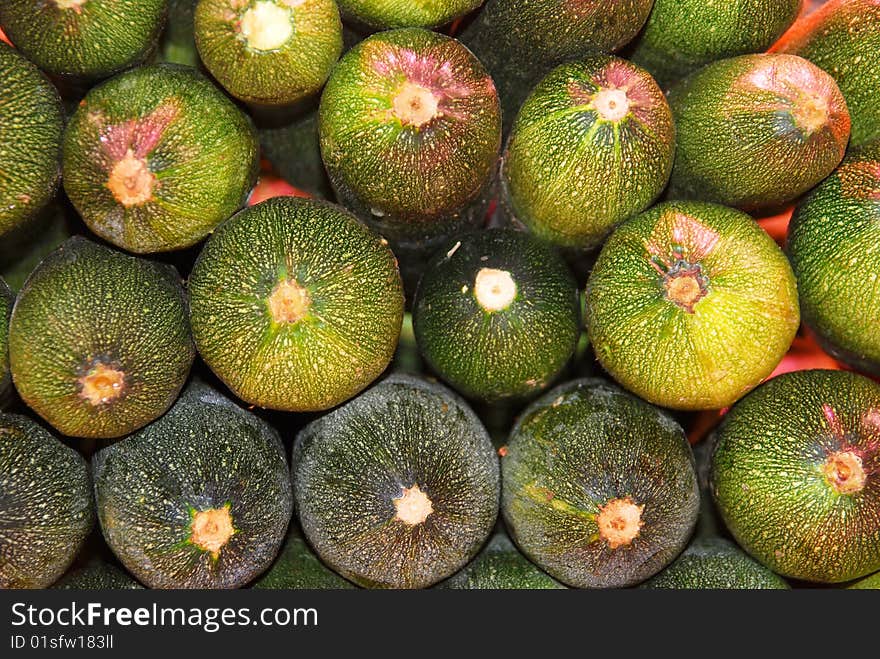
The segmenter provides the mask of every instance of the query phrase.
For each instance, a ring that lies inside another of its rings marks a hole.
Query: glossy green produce
[[[847,587],[848,589],[863,590],[880,590],[880,572],[874,574],[859,580],[851,584]]]
[[[155,48],[158,37],[164,25],[168,0],[4,0],[0,5],[0,25],[13,44],[26,56],[47,73],[93,80],[102,78],[143,61]]]
[[[79,454],[66,446],[30,419],[18,415],[0,414],[0,517],[3,529],[0,535],[0,588],[45,588],[57,580],[73,561],[94,524],[94,510],[88,466]]]
[[[322,156],[339,201],[376,229],[394,245],[435,247],[438,242],[465,227],[482,224],[489,201],[486,191],[493,180],[501,139],[501,112],[492,79],[474,55],[453,38],[414,27],[375,34],[353,47],[336,66],[322,95],[319,111],[319,128]]]
[[[127,573],[110,563],[95,559],[84,566],[70,571],[51,587],[54,589],[73,590],[121,590],[144,589],[141,585]]]
[[[436,587],[447,589],[561,589],[565,587],[541,570],[522,555],[503,531],[499,531],[492,538],[487,545],[473,561],[460,571]]]
[[[385,369],[394,354],[403,315],[403,291],[396,261],[386,242],[344,209],[329,203],[279,196],[238,213],[215,232],[200,254],[189,279],[192,329],[197,347],[204,361],[239,398],[257,406],[289,411],[318,411],[338,405],[362,390]]]
[[[718,427],[712,470],[712,490],[720,512],[739,545],[767,567],[784,576],[816,582],[842,582],[862,577],[880,569],[880,442],[880,384],[851,372],[814,370],[789,373],[775,377],[735,405]]]
[[[852,145],[858,146],[875,139],[880,139],[880,103],[876,102],[880,94],[880,4],[875,0],[830,0],[813,13],[799,20],[774,46],[773,51],[799,55],[809,60],[830,74],[837,83],[846,100],[852,120]]]
[[[183,249],[198,242],[243,205],[254,184],[258,167],[259,150],[256,132],[247,116],[205,77],[189,67],[163,64],[141,67],[125,72],[91,90],[70,120],[64,137],[63,170],[65,191],[91,230],[106,240],[131,252],[146,253]]]
[[[161,61],[189,66],[198,68],[201,63],[195,42],[194,29],[194,18],[195,10],[198,0],[168,0],[168,14],[165,30],[160,41],[158,51],[158,59]]]
[[[11,376],[9,367],[8,350],[8,337],[9,321],[14,303],[15,297],[4,280],[0,277],[0,404],[8,391],[11,384]]]
[[[880,236],[880,139],[859,149],[852,149],[838,169],[804,198],[797,206],[788,229],[787,249],[798,284],[803,319],[817,335],[827,352],[861,370],[880,374],[880,331],[872,321],[880,304],[880,289],[873,285],[880,276],[880,256],[876,249]]]
[[[792,200],[825,178],[841,161],[849,139],[850,119],[844,98],[832,77],[806,60],[793,55],[757,54],[740,56],[711,63],[676,84],[667,95],[677,130],[676,158],[670,182],[670,197],[704,200],[747,209],[778,206]]]
[[[730,405],[769,375],[787,352],[800,323],[795,279],[786,257],[773,240],[746,214],[726,207],[700,202],[667,202],[627,221],[612,234],[600,253],[586,286],[586,322],[589,336],[599,362],[623,386],[652,403],[676,409],[717,409]]]
[[[703,0],[655,0],[645,28],[637,40],[631,59],[646,69],[665,87],[712,61],[741,55],[766,51],[796,19],[803,0],[726,0],[719,2],[707,2]]]
[[[625,60],[611,56],[595,55],[559,66],[539,83],[518,112],[505,150],[502,177],[505,203],[515,219],[541,238],[564,247],[593,248],[600,244],[617,223],[645,209],[663,192],[672,170],[675,146],[675,131],[671,111],[660,88],[646,71]]]
[[[789,589],[788,585],[782,578],[752,559],[734,544],[722,538],[703,538],[693,541],[683,553],[669,566],[641,586],[641,588],[662,589]]]
[[[295,103],[315,93],[323,86],[342,50],[342,27],[336,0],[244,0],[199,0],[194,17],[195,38],[201,60],[216,79],[230,94],[249,103],[274,106]]]
[[[296,509],[307,540],[327,565],[358,584],[373,588],[425,588],[455,573],[476,555],[494,527],[498,511],[499,483],[498,460],[490,440],[478,418],[461,399],[443,386],[410,376],[392,375],[345,405],[306,426],[295,439],[292,461]]]
[[[169,412],[151,425],[94,455],[93,466],[97,512],[105,540],[125,567],[144,584],[152,588],[239,588],[267,569],[281,548],[292,512],[290,475],[278,433],[267,423],[200,382],[192,383]]]
[[[427,28],[440,26],[468,13],[481,5],[484,0],[337,0],[344,17],[358,25],[374,29],[381,29],[411,27],[423,27]]]
[[[355,586],[325,566],[309,547],[304,538],[301,531],[295,523],[291,523],[291,527],[284,545],[273,566],[253,584],[254,589],[353,589]]]
[[[579,59],[595,52],[615,52],[631,41],[646,22],[654,0],[615,0],[612,14],[608,0],[487,0],[484,8],[460,36],[461,41],[472,50],[488,69],[498,88],[504,109],[504,125],[506,133],[521,105],[532,89],[552,68],[565,61]]]
[[[693,455],[681,427],[666,413],[600,379],[581,379],[556,387],[525,409],[512,431],[506,453],[502,459],[502,512],[511,535],[524,554],[557,580],[577,588],[609,588],[633,585],[654,575],[672,561],[686,545],[696,522],[699,506],[699,495]]]
[[[116,438],[140,427],[166,412],[186,380],[195,353],[187,318],[187,304],[179,276],[172,267],[125,255],[80,237],[72,237],[43,260],[21,289],[10,323],[9,338],[10,364],[15,385],[22,399],[42,417],[66,436]]]
[[[537,393],[556,378],[573,355],[580,329],[577,283],[563,259],[548,246],[527,234],[504,229],[470,233],[448,240],[425,267],[413,304],[413,326],[420,351],[433,370],[464,396],[493,401]]]
[[[32,63],[4,43],[0,42],[0,80],[2,84],[2,97],[0,101],[0,214],[0,240],[5,241],[12,231],[23,226],[53,198],[59,183],[61,142],[64,120],[62,105],[57,90]]]

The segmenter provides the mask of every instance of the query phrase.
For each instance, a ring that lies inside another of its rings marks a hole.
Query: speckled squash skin
[[[84,566],[70,571],[51,587],[55,589],[70,590],[94,590],[98,591],[144,589],[139,583],[125,572],[112,564],[97,560],[93,560]]]
[[[71,118],[64,136],[63,171],[65,191],[91,230],[115,245],[138,254],[182,249],[198,242],[243,205],[257,177],[259,147],[256,132],[247,116],[222,94],[208,79],[189,67],[162,64],[140,67],[121,74],[90,91]]]
[[[0,5],[0,25],[11,41],[21,52],[43,70],[50,74],[90,79],[102,78],[143,61],[153,50],[166,18],[167,0],[89,0],[60,2],[56,0],[4,0]]]
[[[785,255],[772,239],[746,214],[726,207],[700,202],[670,202],[658,205],[622,224],[605,243],[586,286],[586,326],[599,363],[623,386],[652,403],[675,409],[717,409],[730,405],[769,375],[786,353],[799,326],[798,300],[795,279]]]
[[[670,182],[669,197],[705,200],[746,209],[778,206],[795,198],[825,178],[841,161],[849,138],[850,120],[845,101],[831,76],[806,60],[792,55],[754,54],[725,59],[709,64],[676,84],[667,95],[677,130],[676,158]]]
[[[11,384],[11,376],[9,367],[8,348],[8,338],[9,322],[13,306],[15,299],[14,295],[4,280],[0,277],[0,404],[2,404]]]
[[[664,88],[710,62],[735,56],[766,51],[796,19],[803,0],[728,0],[709,2],[702,0],[655,0],[645,28],[638,37],[631,59],[637,64],[647,69]]]
[[[577,284],[564,260],[548,246],[527,234],[503,229],[465,234],[446,242],[427,265],[413,303],[413,325],[419,349],[431,368],[459,392],[468,397],[492,401],[537,393],[557,377],[572,356],[580,333],[580,308]],[[482,299],[481,295],[492,297],[490,277],[505,273],[513,287],[511,300],[502,308],[495,308],[494,299]]]
[[[297,525],[292,523],[285,544],[276,560],[270,569],[251,586],[257,589],[277,589],[290,590],[313,589],[353,589],[355,586],[325,566],[309,547]]]
[[[876,102],[880,94],[880,2],[876,0],[830,0],[819,9],[795,23],[773,47],[774,51],[799,55],[809,60],[827,72],[834,78],[846,100],[852,120],[851,145],[858,146],[880,137],[880,103]]]
[[[338,62],[322,94],[319,110],[319,128],[322,157],[339,201],[395,244],[433,246],[456,231],[482,222],[488,205],[487,187],[492,183],[501,140],[501,116],[497,93],[489,75],[477,59],[455,39],[416,27],[378,33],[357,44]],[[408,85],[422,90],[436,104],[435,112],[420,123],[403,121],[395,100],[401,98]]]
[[[648,207],[663,191],[673,168],[675,133],[671,112],[662,91],[646,71],[620,58],[597,55],[559,66],[541,81],[525,102],[516,119],[504,155],[502,179],[505,204],[515,220],[540,237],[563,247],[592,248],[600,244],[616,224]]]
[[[851,150],[839,168],[798,204],[788,230],[787,249],[798,284],[802,317],[831,354],[861,370],[880,374],[880,331],[872,321],[880,308],[880,291],[876,283],[880,273],[880,252],[876,249],[880,239],[880,139],[860,149]]]
[[[617,51],[632,40],[646,22],[654,0],[617,0],[612,11],[607,0],[488,0],[477,18],[465,29],[460,38],[486,66],[497,86],[504,110],[504,129],[508,131],[518,110],[535,85],[555,66],[569,60],[579,59],[597,51],[606,53]]]
[[[72,237],[44,259],[28,279],[18,297],[10,322],[9,339],[10,362],[14,383],[23,401],[65,436],[111,438],[130,433],[167,411],[186,380],[195,352],[187,319],[187,304],[179,276],[172,267],[125,255],[80,237]],[[101,369],[111,369],[124,374],[112,395],[89,401],[85,381]]]
[[[312,200],[277,197],[240,212],[219,228],[201,251],[190,277],[191,321],[195,341],[202,358],[238,397],[257,406],[289,411],[318,411],[338,405],[362,390],[386,368],[394,353],[401,326],[404,303],[402,285],[395,259],[384,240],[339,206]],[[304,289],[307,302],[298,320],[286,323],[273,317],[271,299],[285,281]]]
[[[93,464],[96,503],[103,536],[125,568],[150,588],[237,588],[251,581],[271,564],[283,542],[293,508],[289,473],[280,438],[271,426],[202,383],[193,382],[168,413],[144,429],[94,455]],[[227,508],[234,531],[215,553],[194,542],[194,518],[199,512]]]
[[[736,589],[789,589],[788,585],[782,578],[752,559],[734,544],[722,538],[701,538],[692,542],[677,560],[639,587],[653,589],[698,589],[705,590]]]
[[[813,370],[788,373],[772,379],[734,406],[717,430],[712,472],[713,493],[723,518],[740,546],[773,571],[788,577],[817,582],[844,582],[880,570],[880,429],[880,386],[865,377],[850,372]],[[852,458],[835,471],[827,470],[830,459],[845,454]]]
[[[82,457],[25,416],[0,413],[0,522],[4,531],[0,535],[0,589],[45,588],[58,579],[73,561],[93,526],[95,517],[88,466]]]
[[[337,0],[345,19],[375,29],[382,29],[410,27],[429,28],[443,25],[481,6],[484,0]]]
[[[295,439],[292,462],[296,509],[306,537],[325,563],[344,576],[361,585],[373,588],[425,588],[455,573],[476,555],[494,527],[498,511],[499,485],[498,460],[489,437],[478,418],[459,397],[440,385],[406,375],[393,375],[350,402],[307,426]],[[415,488],[430,500],[431,510],[421,521],[400,519],[395,501],[402,501]]]
[[[195,13],[195,37],[200,57],[209,71],[231,95],[249,103],[274,106],[295,103],[315,93],[323,86],[342,50],[342,26],[336,0],[304,0],[297,2],[281,0],[199,0]],[[274,34],[247,31],[252,16],[262,16],[273,25]],[[290,34],[282,41],[281,25],[289,25]]]
[[[563,585],[542,571],[522,555],[503,531],[499,531],[492,538],[487,545],[474,560],[450,578],[438,584],[437,588],[448,589],[516,589],[520,590],[535,589],[565,589]]]
[[[849,589],[876,590],[874,589],[880,590],[880,572],[874,574],[859,580],[846,587]]]
[[[692,452],[680,426],[664,412],[601,380],[580,379],[557,387],[538,399],[523,412],[511,433],[507,452],[502,459],[502,512],[511,535],[524,554],[558,580],[577,588],[604,588],[630,586],[645,580],[670,563],[685,548],[696,521],[700,502]],[[615,546],[600,534],[599,518],[603,508],[619,498],[641,507],[641,526],[632,541]]]
[[[0,41],[0,80],[2,84],[0,98],[0,171],[3,175],[0,179],[0,240],[4,240],[10,233],[24,225],[49,203],[57,190],[60,171],[60,155],[64,116],[60,98],[55,88],[35,66],[9,46]]]

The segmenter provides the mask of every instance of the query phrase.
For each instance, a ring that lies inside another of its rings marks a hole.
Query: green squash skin
[[[849,589],[880,590],[880,572],[879,572],[859,580],[846,587]]]
[[[640,588],[657,589],[700,589],[704,590],[735,589],[790,589],[789,585],[780,577],[751,558],[732,543],[721,538],[700,538],[691,543],[678,559],[658,574],[640,586]]]
[[[345,19],[354,23],[381,30],[410,27],[429,28],[441,26],[482,6],[483,0],[338,0],[339,7]]]
[[[275,125],[259,126],[258,131],[262,155],[268,159],[283,179],[299,189],[319,198],[332,200],[334,196],[333,190],[322,161],[321,156],[318,126],[318,115],[316,107],[289,121]]]
[[[464,396],[486,401],[523,397],[539,392],[557,377],[573,355],[580,329],[579,294],[576,281],[562,258],[547,245],[524,233],[501,229],[466,234],[446,242],[425,268],[413,304],[413,324],[418,346],[427,363],[442,378]],[[482,307],[475,292],[477,278],[484,269],[507,272],[516,286],[515,296],[506,308],[494,311]]]
[[[24,226],[54,197],[60,178],[60,157],[64,115],[60,98],[56,89],[37,68],[12,48],[0,41],[0,79],[3,83],[0,111],[0,171],[4,173],[0,181],[0,240],[5,240],[10,233]]]
[[[296,437],[292,459],[295,502],[302,528],[312,547],[329,567],[358,584],[370,588],[426,588],[455,573],[474,557],[490,534],[497,518],[499,493],[499,463],[489,437],[478,418],[460,398],[443,386],[409,376],[392,375],[360,396],[304,428]],[[397,518],[394,501],[416,486],[430,499],[432,510],[421,523],[410,524]]]
[[[506,589],[528,590],[535,589],[565,589],[566,587],[542,571],[522,555],[503,531],[498,531],[475,559],[459,572],[435,587],[442,589],[489,589],[493,590]]]
[[[862,370],[880,375],[880,332],[869,319],[875,318],[880,299],[880,292],[873,284],[880,275],[880,257],[875,250],[880,237],[880,139],[859,149],[852,149],[839,167],[798,204],[788,229],[787,251],[797,278],[802,316],[827,350],[836,358]]]
[[[463,228],[483,222],[501,143],[501,116],[497,93],[489,75],[477,59],[455,39],[413,27],[376,34],[355,45],[337,64],[322,95],[319,108],[319,129],[322,157],[339,201],[398,247],[433,245]],[[439,114],[419,127],[412,123],[405,124],[394,113],[394,100],[405,83],[422,87],[434,96]]]
[[[630,219],[618,228],[605,243],[586,286],[586,328],[599,362],[621,385],[653,404],[680,410],[719,409],[728,406],[769,376],[790,347],[799,326],[798,297],[794,275],[782,250],[749,216],[733,209],[701,202],[666,202]],[[695,269],[703,294],[689,309],[672,298],[669,286]]]
[[[670,109],[661,90],[646,71],[624,60],[612,56],[596,55],[558,67],[541,81],[525,102],[517,117],[505,150],[502,174],[502,184],[505,203],[516,220],[538,236],[559,246],[589,249],[599,246],[616,224],[645,209],[663,192],[672,170],[675,145],[675,130]],[[618,120],[604,119],[595,105],[603,92],[623,89],[631,108]]]
[[[239,398],[261,407],[289,411],[319,411],[338,405],[362,390],[383,372],[393,357],[401,326],[404,302],[402,285],[396,261],[386,242],[341,207],[325,202],[278,196],[243,211],[222,225],[205,245],[190,275],[191,323],[198,351],[207,364]],[[309,292],[310,306],[298,323],[274,322],[268,300],[278,284],[292,278]]]
[[[355,586],[326,567],[309,547],[296,524],[292,523],[284,546],[272,567],[251,586],[256,589],[292,590],[313,589],[353,589]]]
[[[735,56],[766,51],[797,18],[803,0],[735,0],[707,3],[703,0],[655,0],[645,28],[637,39],[631,58],[633,62],[649,71],[661,86],[665,88],[710,62]]]
[[[223,87],[235,97],[249,103],[271,106],[291,104],[315,94],[324,84],[342,51],[342,24],[335,0],[304,0],[300,3],[288,3],[283,0],[249,0],[243,3],[236,0],[199,0],[195,13],[195,38],[199,54],[206,67]],[[259,50],[244,37],[240,26],[244,16],[258,6],[287,12],[292,34],[281,46]]]
[[[99,591],[144,589],[139,583],[124,571],[111,564],[98,560],[93,560],[83,567],[70,571],[51,587],[52,589],[73,590],[90,590]]]
[[[65,191],[91,230],[118,247],[138,253],[179,250],[197,243],[243,205],[255,182],[259,164],[258,136],[249,118],[221,93],[208,79],[189,67],[162,64],[140,67],[121,74],[90,91],[71,118],[64,137],[63,166]],[[111,187],[118,165],[133,158],[141,162],[146,177],[154,177],[143,199],[125,201]]]
[[[0,414],[0,525],[3,529],[0,539],[0,589],[45,588],[57,580],[72,563],[94,525],[95,517],[88,466],[82,457],[27,417],[10,414]]]
[[[201,62],[195,42],[194,29],[194,21],[195,7],[199,0],[168,0],[168,15],[165,29],[159,42],[158,57],[159,61],[199,68]]]
[[[187,316],[187,300],[177,272],[171,267],[126,255],[75,236],[45,258],[27,280],[14,306],[9,333],[10,362],[14,383],[23,401],[63,434],[74,437],[113,438],[132,432],[163,414],[175,400],[186,379],[195,354]],[[83,393],[81,379],[99,365],[124,373],[121,394],[113,400],[92,404]]]
[[[556,66],[566,61],[582,58],[594,52],[615,52],[631,41],[646,22],[654,0],[618,0],[612,13],[604,0],[488,0],[478,16],[460,35],[461,41],[472,50],[489,71],[498,89],[504,111],[504,133],[507,134],[521,105],[537,83]]]
[[[849,136],[850,120],[843,96],[830,76],[814,65],[793,55],[757,54],[735,57],[711,63],[682,80],[667,94],[677,130],[676,158],[670,182],[669,199],[698,199],[746,209],[768,208],[784,204],[810,189],[833,171],[843,157]],[[808,111],[811,97],[826,105],[828,120],[813,132],[800,128],[796,115]]]
[[[5,0],[0,6],[0,26],[15,46],[29,59],[49,74],[89,80],[104,78],[142,61],[153,51],[166,19],[167,0],[87,0],[84,4],[62,9],[53,1],[39,2],[32,0]]]
[[[198,381],[189,386],[169,412],[151,425],[97,453],[93,459],[96,504],[103,536],[119,560],[141,582],[151,588],[236,588],[245,585],[269,567],[283,543],[292,511],[291,483],[284,450],[277,432],[267,423]],[[196,511],[204,511],[228,507],[234,532],[214,555],[192,541],[192,519]]]
[[[11,376],[9,367],[8,348],[8,336],[9,322],[15,300],[15,296],[10,289],[4,280],[0,276],[0,402],[1,404],[9,389],[11,382]]]
[[[877,442],[880,413],[880,386],[865,377],[850,372],[813,370],[790,373],[773,378],[734,406],[717,430],[712,470],[713,495],[726,524],[740,546],[770,569],[782,575],[808,581],[834,583],[855,579],[880,569],[880,472],[876,469],[880,455]],[[862,490],[842,494],[822,470],[829,456],[844,450],[858,455],[866,476]]]
[[[880,94],[880,5],[874,0],[830,0],[812,14],[800,19],[773,48],[777,51],[802,56],[829,73],[836,81],[847,103],[852,120],[851,146],[860,146],[880,137],[880,104],[876,101]]]

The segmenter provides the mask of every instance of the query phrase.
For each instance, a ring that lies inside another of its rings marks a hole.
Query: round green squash
[[[600,379],[578,379],[551,390],[525,409],[511,432],[509,444],[502,460],[502,511],[510,534],[524,554],[557,580],[576,588],[607,588],[629,586],[648,579],[672,561],[686,545],[696,522],[699,506],[699,495],[693,455],[681,427],[666,413]]]
[[[766,51],[796,19],[803,0],[727,0],[720,2],[707,2],[703,0],[655,0],[646,25],[636,42],[631,58],[637,64],[648,70],[664,88],[710,62],[735,56]]]
[[[806,60],[793,55],[773,54],[754,54],[719,60],[700,69],[675,85],[668,94],[677,132],[676,157],[670,183],[670,198],[699,199],[747,209],[778,206],[795,198],[825,178],[841,161],[849,139],[850,119],[845,100],[832,77]]]
[[[105,540],[127,570],[150,588],[237,588],[249,582],[269,567],[282,545],[293,507],[289,472],[278,433],[265,422],[200,382],[193,382],[167,414],[140,431],[98,452],[92,460],[98,517]]]
[[[15,46],[40,68],[50,74],[89,79],[103,78],[142,61],[154,50],[165,21],[167,0],[4,0],[0,5],[0,26]]]
[[[563,585],[542,571],[522,555],[503,531],[498,531],[486,546],[471,563],[450,578],[438,584],[437,588],[448,589],[489,589],[493,590],[506,589],[528,590],[535,589],[565,589]]]
[[[615,0],[612,10],[607,0],[487,0],[484,8],[460,36],[461,41],[472,50],[488,69],[497,86],[504,110],[504,128],[507,133],[520,106],[536,84],[554,67],[566,61],[582,58],[598,51],[607,53],[619,50],[635,37],[647,20],[654,0]]]
[[[652,403],[675,409],[716,409],[728,406],[767,377],[787,352],[800,324],[795,278],[784,254],[772,239],[746,214],[726,207],[700,202],[671,202],[660,204],[622,224],[605,243],[586,286],[586,326],[599,363],[623,386]]]
[[[283,548],[272,566],[252,587],[258,589],[293,590],[310,589],[353,589],[355,586],[325,566],[309,547],[304,538],[301,531],[295,523],[291,523],[291,527]]]
[[[98,591],[144,589],[139,583],[125,572],[112,564],[97,559],[90,561],[87,565],[70,571],[51,587],[54,589],[71,590],[94,590]]]
[[[247,116],[222,94],[208,79],[189,67],[163,64],[136,68],[121,74],[90,91],[71,118],[64,136],[63,179],[65,191],[91,230],[114,245],[138,253],[178,250],[197,243],[244,204],[257,176],[259,148],[256,132]]]
[[[374,588],[425,588],[455,573],[475,556],[492,531],[498,512],[499,488],[498,460],[489,437],[478,418],[461,399],[442,386],[409,376],[392,375],[345,405],[306,426],[296,437],[292,459],[295,502],[302,528],[312,547],[328,566],[359,585]]]
[[[514,219],[542,238],[564,247],[592,248],[602,243],[614,226],[635,213],[645,210],[665,188],[674,164],[675,132],[671,112],[661,89],[646,71],[628,61],[611,56],[595,55],[557,67],[537,85],[517,115],[504,153],[502,180],[505,203]]]
[[[195,354],[187,317],[187,304],[179,276],[173,267],[125,255],[80,237],[72,237],[44,259],[27,280],[14,307],[9,330],[9,356],[14,383],[23,401],[65,436],[116,438],[139,428],[164,413],[174,401],[186,379]]]
[[[338,0],[340,9],[347,20],[375,29],[383,30],[390,28],[417,27],[427,28],[441,26],[479,7],[484,0]]]
[[[880,239],[880,139],[859,149],[852,149],[837,170],[804,198],[797,206],[788,229],[787,249],[798,284],[803,319],[818,336],[823,345],[835,358],[876,374],[880,373],[880,330],[873,321],[880,306],[880,289],[876,284],[880,271],[880,253],[876,250]]]
[[[501,114],[496,90],[487,72],[470,51],[452,38],[422,29],[412,28],[378,33],[364,40],[344,55],[334,70],[320,99],[319,128],[322,157],[339,200],[394,244],[433,246],[462,227],[482,223],[489,200],[485,192],[493,179],[501,141]]]
[[[788,373],[772,379],[733,406],[716,432],[712,471],[713,495],[729,530],[744,549],[770,569],[784,576],[816,582],[842,582],[865,576],[880,569],[880,414],[880,385],[864,377],[850,372],[813,370]]]
[[[23,226],[54,197],[59,182],[61,145],[64,117],[60,98],[55,88],[36,67],[12,48],[0,41],[0,79],[3,85],[0,101],[0,240],[5,240],[9,233]]]
[[[0,589],[27,588],[45,588],[57,580],[74,560],[94,524],[95,515],[88,466],[79,453],[66,446],[36,423],[23,416],[0,413],[0,565]]]
[[[446,242],[426,266],[413,303],[413,325],[419,350],[433,370],[458,391],[468,397],[493,401],[537,393],[556,378],[573,355],[580,331],[580,308],[577,284],[564,260],[547,245],[524,233],[503,229],[466,234]]]
[[[294,103],[314,94],[323,86],[342,50],[342,27],[336,0],[198,0],[194,18],[195,38],[199,54],[206,67],[220,84],[235,97],[252,104],[274,106]]]
[[[788,585],[782,578],[751,558],[731,542],[722,538],[700,538],[693,541],[676,561],[639,587],[653,589],[700,589],[704,590],[735,589],[789,589]]]
[[[0,277],[0,403],[2,403],[3,399],[8,391],[11,383],[11,376],[9,367],[8,348],[8,338],[9,322],[15,299],[14,295],[4,280]]]
[[[279,196],[242,211],[221,226],[206,243],[190,275],[191,323],[196,345],[204,361],[239,398],[257,406],[289,411],[314,411],[330,408],[354,396],[382,373],[392,359],[400,331],[404,301],[397,263],[386,242],[345,210],[330,203]]]
[[[880,137],[880,104],[877,100],[880,95],[880,4],[875,0],[829,0],[813,13],[799,20],[774,47],[775,51],[802,56],[821,68],[835,79],[846,101],[852,120],[851,145],[858,146]]]
[[[846,587],[849,589],[880,590],[880,572],[874,574],[859,580]]]

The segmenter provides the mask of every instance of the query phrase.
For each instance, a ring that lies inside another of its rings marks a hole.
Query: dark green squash
[[[270,425],[198,381],[190,385],[170,411],[148,427],[98,452],[93,459],[96,503],[103,536],[120,561],[141,582],[152,588],[237,588],[249,582],[271,565],[283,542],[292,510],[290,477],[279,435]]]
[[[430,28],[440,26],[450,22],[456,18],[464,15],[480,6],[484,0],[337,0],[345,19],[358,26],[382,30],[391,28],[418,27]]]
[[[600,379],[581,379],[559,386],[538,399],[523,412],[512,431],[506,452],[502,458],[502,509],[507,527],[523,553],[553,577],[572,587],[604,588],[634,585],[650,577],[670,563],[685,547],[693,531],[699,508],[699,495],[693,455],[681,427],[666,413]]]
[[[45,588],[57,580],[74,560],[94,524],[95,515],[88,466],[79,454],[65,445],[37,424],[24,416],[0,413],[0,565],[0,588]]]
[[[4,280],[0,277],[0,404],[2,404],[11,384],[11,376],[9,367],[8,348],[8,336],[9,322],[15,299],[14,295]]]
[[[161,61],[198,68],[201,63],[195,41],[194,30],[194,14],[198,0],[168,0],[168,15],[165,29],[159,42],[158,59]]]
[[[498,512],[499,480],[498,460],[489,437],[477,417],[460,398],[442,386],[409,376],[392,375],[345,405],[306,426],[297,436],[293,451],[293,478],[297,513],[308,541],[326,564],[359,585],[375,588],[423,588],[434,584],[459,570],[478,552],[494,526]]]
[[[53,589],[72,590],[91,590],[98,591],[144,589],[139,583],[125,572],[112,564],[95,558],[84,566],[71,570],[52,586]]]
[[[279,555],[270,569],[254,583],[253,588],[278,590],[287,589],[299,590],[304,589],[353,589],[354,585],[325,566],[309,547],[296,523],[292,522],[286,541]]]

